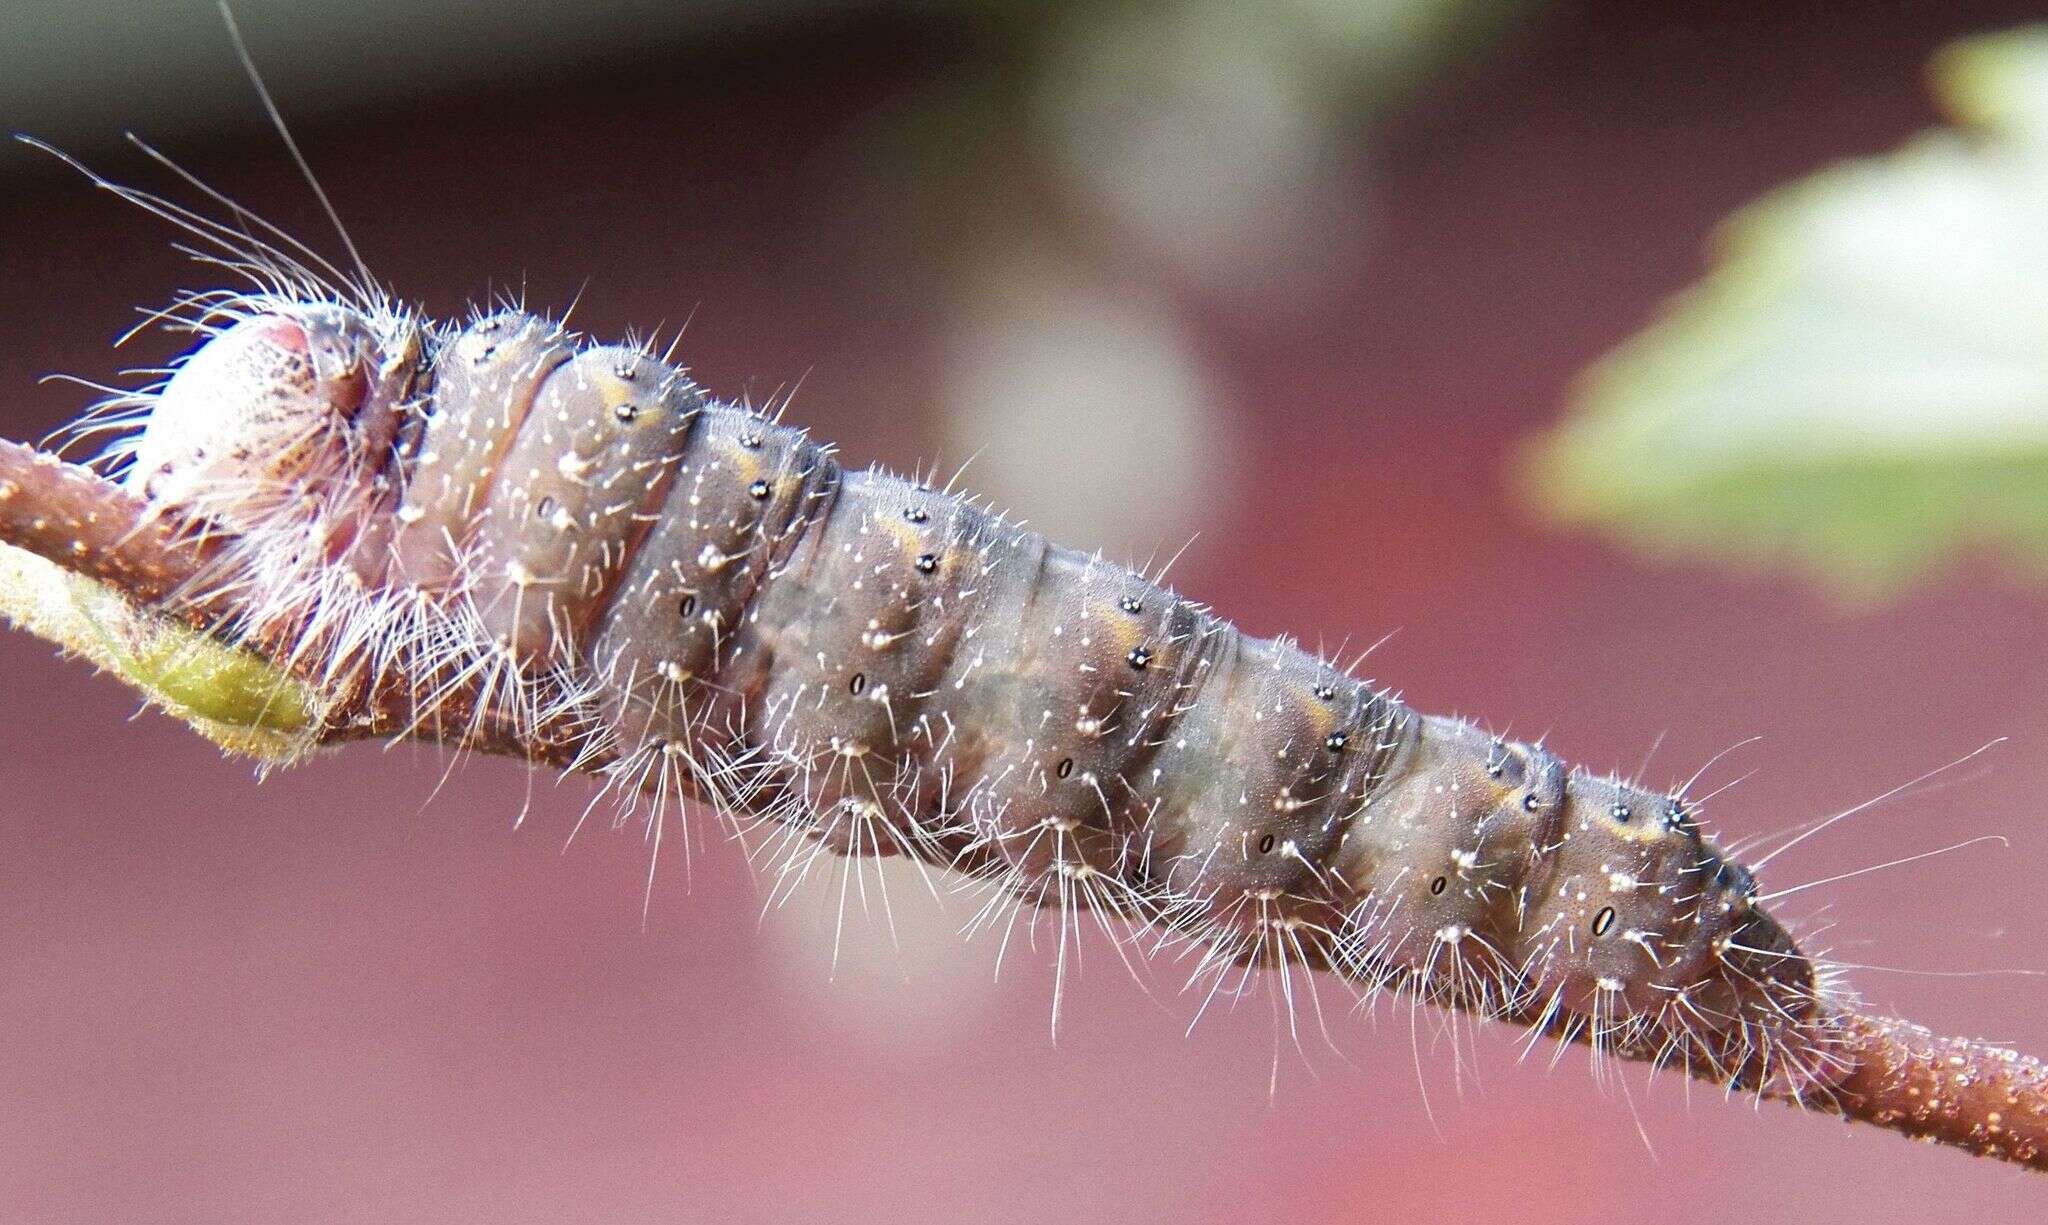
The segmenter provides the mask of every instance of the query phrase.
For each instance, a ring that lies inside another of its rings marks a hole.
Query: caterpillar
[[[1031,908],[1094,915],[1114,932],[1192,957],[1199,986],[1238,972],[1326,972],[1368,996],[1392,992],[1678,1069],[1737,1091],[1813,1104],[2038,1165],[2042,1109],[1991,1126],[1899,1111],[1872,1086],[1946,1103],[2041,1087],[2040,1065],[2014,1058],[1942,1095],[1942,1067],[1983,1052],[1880,1026],[1896,1062],[1878,1065],[1841,975],[1774,918],[1754,872],[1709,838],[1690,799],[1569,766],[1545,747],[1411,709],[1395,695],[1287,639],[1259,639],[1146,574],[1053,543],[949,488],[839,464],[832,449],[774,415],[712,397],[653,343],[598,344],[517,303],[437,322],[237,213],[229,224],[124,188],[113,189],[209,241],[250,286],[188,295],[158,317],[200,339],[162,383],[102,403],[70,431],[96,441],[104,505],[139,508],[130,529],[48,513],[73,475],[0,453],[0,538],[77,564],[202,624],[210,638],[277,661],[306,684],[312,713],[265,753],[278,762],[357,736],[411,736],[596,774],[619,822],[641,818],[657,843],[686,803],[716,813],[744,840],[800,868],[815,856],[910,856]],[[156,588],[123,558],[142,543],[197,560]]]
[[[1426,716],[1287,639],[1253,639],[1205,607],[1127,568],[1052,543],[957,494],[876,470],[850,471],[800,429],[712,397],[647,345],[594,344],[546,318],[510,308],[443,325],[264,247],[240,249],[261,288],[194,296],[171,313],[203,340],[160,386],[101,406],[77,432],[116,432],[96,463],[151,510],[230,540],[184,597],[236,593],[232,641],[284,641],[286,657],[311,664],[328,707],[396,702],[405,731],[457,744],[546,742],[659,832],[684,802],[701,803],[787,854],[908,855],[988,883],[1032,907],[1083,908],[1171,936],[1214,972],[1242,966],[1314,969],[1707,1071],[1719,1083],[1800,1096],[1826,1091],[1835,1067],[1817,1017],[1830,977],[1760,905],[1754,876],[1707,838],[1686,799],[1570,768],[1542,746],[1499,738],[1464,720]]]

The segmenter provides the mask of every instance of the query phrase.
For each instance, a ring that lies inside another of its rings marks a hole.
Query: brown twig
[[[1942,1037],[1907,1021],[1851,1013],[1835,1018],[1830,1028],[1852,1070],[1834,1087],[1832,1107],[1846,1119],[1868,1122],[1919,1139],[1960,1147],[1977,1154],[2048,1171],[2048,1067],[2036,1059],[1974,1040]]]
[[[1824,1092],[1772,1092],[1808,1108],[2048,1172],[2048,1066],[2010,1050],[1967,1039],[1943,1038],[1906,1021],[1846,1012],[1814,1023],[1844,1071]],[[113,588],[143,605],[202,628],[231,620],[235,610],[204,599],[184,599],[226,542],[219,534],[196,538],[148,514],[144,502],[93,473],[19,444],[0,440],[0,543],[16,546]],[[462,727],[461,746],[562,767],[574,761],[574,743],[564,735],[516,742],[504,728],[468,724],[465,709],[453,709],[445,723],[420,730],[421,738],[441,740],[440,727]],[[397,733],[408,727],[409,710],[394,693],[364,692],[333,720],[331,741]],[[288,654],[278,649],[271,657],[283,667]]]
[[[80,575],[118,589],[140,604],[160,608],[174,592],[189,588],[216,551],[218,541],[195,538],[162,519],[148,515],[143,501],[86,469],[12,441],[0,440],[0,541],[24,549]],[[223,610],[181,601],[179,608],[162,610],[203,629]]]

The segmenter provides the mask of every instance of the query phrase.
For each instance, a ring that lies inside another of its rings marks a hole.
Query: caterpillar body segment
[[[397,578],[424,591],[439,592],[456,579],[466,558],[462,548],[505,452],[526,420],[542,382],[573,355],[573,347],[557,327],[527,316],[495,315],[464,330],[438,352],[432,365],[433,401],[409,423],[407,446],[392,456],[393,477],[404,489],[388,563]],[[453,405],[467,406],[467,412],[450,411]]]
[[[802,432],[706,397],[684,374],[636,348],[586,346],[548,321],[511,311],[448,330],[399,314],[272,297],[250,300],[169,379],[135,439],[109,452],[162,509],[233,527],[245,540],[219,582],[249,585],[268,624],[294,624],[334,687],[404,688],[415,728],[461,743],[488,718],[535,736],[543,725],[573,727],[577,754],[653,820],[685,796],[714,805],[751,834],[800,853],[905,854],[985,878],[1029,905],[1089,906],[1190,942],[1206,964],[1302,966],[1692,1067],[1732,1085],[1824,1096],[1836,1069],[1817,1018],[1829,988],[1787,932],[1758,906],[1753,876],[1706,839],[1685,801],[1570,769],[1542,747],[1506,741],[1459,720],[1423,716],[1284,639],[1259,639],[1133,571],[1050,543],[957,496],[879,472],[848,472]]]
[[[701,412],[688,457],[679,465],[659,514],[654,515],[599,625],[588,636],[586,651],[593,673],[607,678],[598,702],[610,737],[646,755],[660,753],[673,757],[710,739],[710,729],[736,729],[745,711],[709,679],[747,659],[732,642],[771,575],[783,569],[838,492],[842,473],[825,448],[735,408],[708,404]]]
[[[575,657],[643,537],[660,512],[689,444],[703,401],[687,380],[633,350],[602,347],[583,350],[548,373],[535,392],[532,409],[497,462],[486,497],[464,540],[467,569],[503,580],[477,603],[486,633],[523,662]],[[465,406],[456,400],[446,410],[459,415]]]

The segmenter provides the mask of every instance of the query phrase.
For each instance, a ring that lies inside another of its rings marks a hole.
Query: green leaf
[[[1723,223],[1713,270],[1652,325],[1586,372],[1566,420],[1533,448],[1525,476],[1542,505],[1567,522],[1597,525],[1656,553],[1709,553],[1754,566],[1799,565],[1853,594],[1886,592],[1955,548],[1992,546],[2034,570],[2048,572],[2048,27],[2033,27],[1953,45],[1935,61],[1935,89],[1946,111],[1973,126],[1924,134],[1886,157],[1845,163],[1773,192]]]
[[[74,574],[24,550],[0,544],[0,618],[85,657],[140,690],[152,704],[181,719],[225,750],[281,764],[311,752],[319,728],[322,703],[315,690],[253,653],[220,642],[138,606],[119,593]]]

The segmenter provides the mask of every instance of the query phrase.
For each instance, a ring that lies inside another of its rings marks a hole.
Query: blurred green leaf
[[[1968,127],[1924,134],[1886,157],[1845,163],[1773,192],[1723,223],[1712,273],[1673,304],[1666,316],[1587,371],[1566,421],[1535,446],[1525,475],[1542,506],[1565,521],[1597,525],[1656,553],[1709,553],[1754,566],[1798,564],[1853,596],[1887,592],[1956,547],[1989,546],[2048,572],[2048,25],[1969,40],[1946,49],[1934,64],[1935,91],[1945,110]]]

